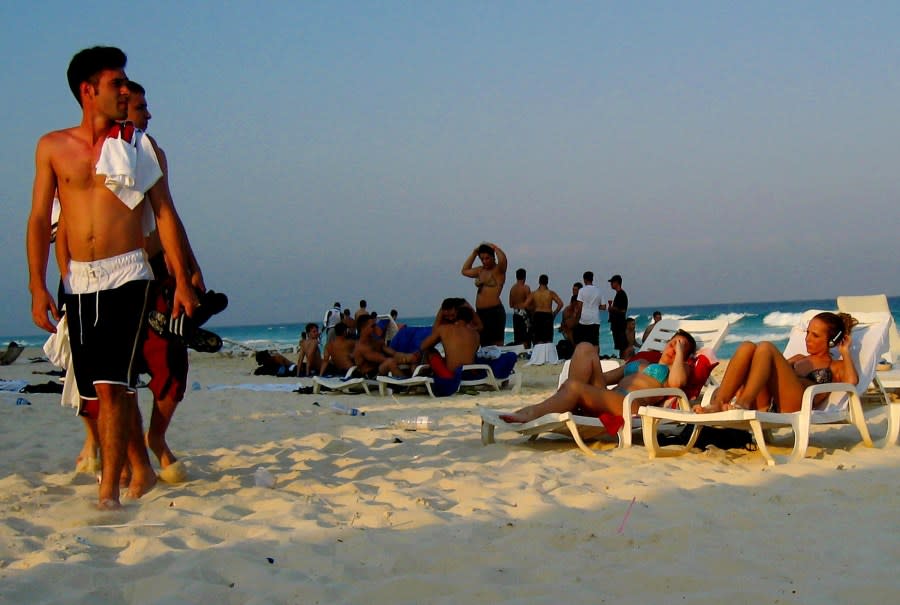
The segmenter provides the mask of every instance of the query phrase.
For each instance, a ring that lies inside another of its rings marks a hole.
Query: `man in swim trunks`
[[[539,287],[528,298],[525,304],[534,309],[533,316],[533,331],[535,344],[553,343],[553,321],[565,304],[557,293],[548,288],[549,278],[545,273],[539,276]]]
[[[583,342],[587,342],[599,349],[599,311],[606,307],[601,301],[602,295],[600,289],[593,285],[593,271],[587,271],[583,273],[584,286],[578,290],[575,313],[576,321],[574,332],[574,345]]]
[[[347,330],[346,324],[338,323],[333,328],[334,336],[325,346],[321,367],[319,373],[322,376],[335,375],[343,375],[350,367],[354,365],[353,358],[353,352],[356,342],[346,336]]]
[[[501,294],[505,283],[507,266],[507,258],[505,254],[496,244],[488,243],[482,243],[468,256],[461,270],[462,275],[473,278],[477,289],[476,302],[476,311],[483,325],[481,333],[481,346],[493,345],[502,346],[504,342],[504,334],[506,322],[506,313],[501,301]],[[482,266],[478,268],[473,267],[476,258],[480,259]]]
[[[512,285],[509,294],[509,304],[513,312],[513,322],[514,344],[520,344],[527,348],[531,348],[533,327],[532,322],[532,307],[525,303],[532,292],[531,288],[526,283],[526,271],[523,267],[516,270],[516,283]]]
[[[375,317],[371,315],[361,315],[356,323],[359,338],[354,348],[353,359],[359,373],[365,377],[373,377],[379,375],[407,376],[410,371],[399,366],[418,363],[420,359],[420,353],[410,354],[399,353],[384,344],[383,337],[379,337],[375,329]]]
[[[153,403],[150,422],[146,437],[146,444],[158,458],[162,470],[159,476],[166,482],[175,483],[186,480],[186,472],[167,444],[165,436],[178,404],[183,400],[187,382],[188,368],[187,348],[183,340],[169,333],[159,334],[148,326],[142,348],[144,368],[151,376],[149,388],[153,396]],[[167,293],[176,287],[168,269],[156,225],[143,243],[155,278],[148,298],[150,307],[168,316],[171,311]],[[128,120],[134,123],[135,127],[146,132],[152,116],[148,107],[145,90],[139,83],[129,80]],[[96,406],[88,404],[81,413],[87,425],[85,442],[78,460],[78,469],[92,470],[86,461],[95,457],[97,447]],[[182,226],[181,230],[193,286],[201,292],[206,290],[201,270]],[[58,234],[62,245],[57,246],[57,257],[63,276],[67,271],[68,263],[63,220]],[[166,156],[162,148],[157,146],[156,151],[164,176],[168,173]]]
[[[314,323],[307,323],[305,332],[306,336],[299,344],[299,353],[297,362],[298,376],[312,376],[320,370],[322,365],[322,357],[319,347],[319,342],[320,334],[318,325]]]
[[[452,323],[441,323],[435,327],[430,335],[423,340],[420,346],[423,356],[430,354],[438,343],[442,343],[444,352],[443,360],[446,371],[454,372],[461,366],[474,363],[477,351],[480,345],[480,337],[478,332],[472,325],[473,313],[470,306],[461,306],[456,308],[455,319]],[[431,359],[430,355],[427,359]]]
[[[161,335],[148,327],[143,348],[143,354],[147,370],[151,377],[149,388],[154,397],[150,422],[146,436],[146,444],[158,458],[162,471],[159,476],[166,482],[179,482],[186,479],[186,473],[169,447],[165,436],[177,407],[184,397],[189,369],[187,347],[183,340],[171,334]],[[155,276],[154,289],[151,295],[151,307],[168,315],[171,311],[165,290],[175,288],[175,281],[168,267],[158,230],[154,230],[145,240],[145,249]],[[151,116],[147,103],[145,90],[139,83],[128,81],[129,99],[128,119],[143,131],[147,130]],[[206,290],[201,270],[182,225],[180,231],[193,287],[202,293]],[[156,150],[164,176],[167,180],[167,158],[162,148],[157,145]]]
[[[33,320],[38,327],[53,333],[56,328],[49,318],[60,319],[56,304],[46,285],[53,194],[57,193],[65,220],[69,266],[65,287],[75,373],[81,396],[99,401],[99,435],[103,473],[98,492],[100,509],[120,508],[119,478],[127,456],[133,466],[129,494],[138,498],[157,481],[145,447],[136,447],[132,434],[142,435],[141,417],[132,393],[137,374],[136,355],[143,331],[149,285],[153,275],[143,249],[142,203],[150,203],[176,280],[172,314],[192,313],[198,301],[190,285],[187,257],[165,178],[158,178],[145,193],[145,199],[132,209],[107,187],[105,176],[96,174],[94,169],[111,126],[127,116],[129,93],[124,69],[127,57],[119,48],[93,47],[73,56],[67,73],[70,87],[83,110],[80,125],[44,135],[37,144],[32,205],[26,237]]]

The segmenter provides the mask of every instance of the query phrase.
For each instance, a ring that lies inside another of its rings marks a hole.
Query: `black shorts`
[[[574,344],[578,344],[582,342],[586,342],[599,347],[599,324],[591,324],[587,325],[578,323],[574,329]]]
[[[614,348],[619,351],[623,351],[628,348],[629,344],[627,339],[626,332],[624,326],[621,330],[611,329],[614,343]]]
[[[480,337],[480,344],[483,346],[495,345],[504,343],[504,335],[506,324],[506,314],[505,309],[502,304],[491,307],[477,309],[477,313],[483,324],[483,328]]]
[[[553,321],[554,315],[550,312],[535,312],[532,316],[534,341],[537,343],[553,343]]]
[[[513,310],[513,321],[514,344],[522,344],[531,340],[532,324],[532,317],[527,311],[517,310]]]
[[[65,298],[75,376],[81,398],[97,399],[94,383],[119,384],[133,389],[139,372],[141,347],[145,331],[145,317],[150,281],[144,280],[134,280],[113,289],[84,294],[66,294]]]

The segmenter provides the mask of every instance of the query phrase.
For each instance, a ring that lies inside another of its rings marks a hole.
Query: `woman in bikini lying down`
[[[575,412],[584,415],[598,416],[603,413],[621,415],[623,402],[629,392],[641,389],[667,387],[683,388],[687,383],[689,375],[687,362],[696,349],[695,339],[687,332],[679,330],[668,342],[658,363],[649,363],[645,360],[635,360],[608,372],[602,372],[596,348],[587,343],[582,343],[577,346],[571,360],[568,378],[559,390],[543,402],[500,416],[502,420],[512,423],[528,422],[549,413]],[[634,403],[632,413],[636,412],[639,405],[646,405],[644,401]],[[608,385],[616,385],[615,389],[607,389]]]
[[[858,383],[858,376],[850,355],[851,330],[858,322],[846,313],[818,313],[809,323],[805,341],[808,355],[795,355],[787,360],[771,342],[743,342],[729,362],[720,387],[714,396],[709,407],[694,406],[694,412],[705,413],[734,409],[743,409],[764,411],[795,412],[800,410],[804,390],[810,385],[835,382]],[[827,398],[827,394],[821,394],[814,401],[814,407],[818,407]],[[834,360],[830,353],[830,348],[837,348],[841,358]]]

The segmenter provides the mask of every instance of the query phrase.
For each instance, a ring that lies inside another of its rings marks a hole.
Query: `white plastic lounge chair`
[[[360,391],[370,394],[370,388],[379,388],[379,384],[376,380],[355,376],[356,366],[351,366],[343,377],[325,377],[317,376],[313,377],[313,393],[318,394],[323,387],[329,390],[349,393]]]
[[[463,376],[471,372],[483,371],[486,374],[480,378],[469,379],[463,378],[460,382],[460,389],[468,387],[482,386],[486,385],[494,390],[499,391],[504,385],[509,385],[514,393],[518,393],[522,385],[522,376],[513,369],[508,376],[501,378],[496,377],[491,366],[484,363],[475,363],[462,366]]]
[[[885,370],[878,369],[873,378],[874,385],[879,390],[887,405],[889,418],[887,433],[883,445],[896,445],[900,434],[900,402],[893,402],[886,391],[900,389],[900,337],[892,313],[889,329],[890,350],[881,358],[890,365],[891,369]],[[862,312],[882,312],[891,313],[887,297],[883,294],[863,296],[838,296],[837,301],[838,309],[854,316]]]
[[[480,411],[482,422],[482,444],[494,443],[495,428],[517,432],[534,440],[542,433],[548,432],[567,433],[574,439],[578,447],[590,455],[596,454],[584,444],[584,440],[607,432],[598,418],[574,414],[570,412],[549,414],[528,423],[506,423],[498,417],[504,412],[483,407]],[[729,326],[727,320],[684,320],[664,319],[658,323],[643,345],[641,351],[660,351],[679,328],[690,332],[697,342],[698,349],[708,349],[715,352],[724,340]],[[623,403],[623,418],[629,418],[617,433],[619,447],[625,448],[632,447],[632,430],[640,428],[640,419],[630,412],[634,402],[649,398],[672,397],[688,398],[681,389],[662,388],[635,391],[628,394]],[[620,365],[619,360],[601,360],[601,369],[608,371]],[[558,388],[567,380],[570,361],[564,364],[558,383]]]
[[[422,374],[429,366],[425,364],[417,366],[413,371],[411,377],[378,376],[376,377],[379,387],[379,392],[381,396],[385,396],[390,387],[404,387],[412,390],[417,387],[424,387],[431,397],[436,397],[431,386],[434,382],[433,378]]]
[[[888,315],[883,313],[857,314],[853,315],[861,323],[854,329],[852,349],[860,384],[834,383],[813,385],[807,388],[803,396],[801,410],[793,413],[765,412],[742,410],[732,410],[706,414],[694,414],[685,399],[680,400],[680,410],[643,406],[639,410],[643,426],[644,440],[650,459],[668,454],[677,455],[689,451],[695,443],[702,427],[742,428],[753,432],[758,449],[770,466],[777,462],[765,443],[764,430],[790,427],[794,433],[794,446],[789,461],[803,459],[807,451],[812,424],[852,423],[859,431],[863,442],[871,448],[872,443],[862,410],[860,395],[865,392],[872,379],[878,359],[888,347]],[[657,427],[663,421],[693,424],[695,428],[689,441],[684,447],[660,448],[657,437]],[[805,333],[808,322],[820,311],[806,311],[799,325],[794,327],[784,354],[788,356],[805,352]],[[821,393],[831,393],[824,410],[812,410],[813,399]],[[708,405],[716,388],[707,391],[704,397],[704,405]]]

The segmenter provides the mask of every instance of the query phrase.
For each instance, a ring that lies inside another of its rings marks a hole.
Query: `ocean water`
[[[740,342],[769,340],[781,346],[787,342],[791,328],[797,324],[803,312],[809,309],[834,309],[836,305],[834,298],[815,300],[785,301],[656,307],[637,307],[629,310],[629,316],[636,317],[637,327],[636,333],[639,339],[654,310],[660,310],[665,318],[692,319],[727,319],[730,325],[729,332],[717,355],[723,359],[730,358]],[[208,328],[219,334],[226,342],[226,346],[239,350],[258,350],[268,348],[285,349],[296,346],[307,321],[293,323],[286,322],[258,325],[213,326]],[[0,337],[0,343],[6,343],[12,340],[27,346],[41,346],[46,338],[36,333],[29,335]],[[614,354],[612,338],[607,325],[601,326],[601,354]],[[430,326],[434,317],[401,317],[399,322],[416,326]],[[900,317],[900,297],[889,297],[889,302],[896,322]],[[512,315],[507,312],[507,341],[512,342]],[[557,341],[561,336],[556,332]]]

